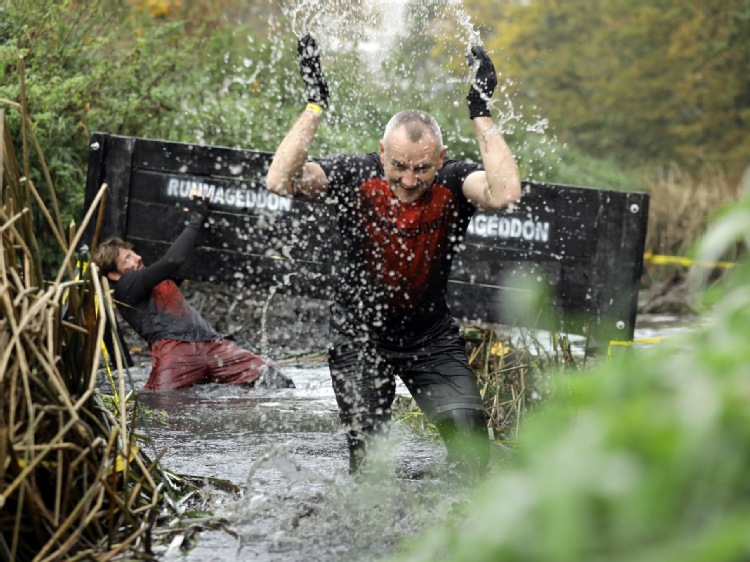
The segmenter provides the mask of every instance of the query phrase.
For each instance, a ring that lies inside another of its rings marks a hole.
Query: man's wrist
[[[304,111],[308,111],[317,115],[321,115],[322,113],[322,106],[314,102],[310,101],[307,105]]]
[[[186,227],[191,227],[197,230],[201,229],[207,217],[199,213],[195,212],[191,212],[188,216],[188,219],[186,223]]]
[[[491,117],[491,111],[488,104],[485,102],[473,103],[469,102],[469,110],[470,118],[473,119],[477,117]]]
[[[488,115],[484,116],[476,116],[472,118],[476,129],[478,133],[481,133],[484,137],[492,133],[500,133],[500,130],[495,125],[493,120],[491,116]]]

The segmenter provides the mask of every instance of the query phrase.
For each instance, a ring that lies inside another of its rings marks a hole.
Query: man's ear
[[[107,274],[107,278],[111,281],[115,282],[120,280],[119,279],[121,278],[121,274],[118,272],[111,272]]]
[[[440,153],[438,161],[436,167],[437,170],[439,170],[443,167],[444,163],[445,156],[447,151],[447,147],[443,146]]]

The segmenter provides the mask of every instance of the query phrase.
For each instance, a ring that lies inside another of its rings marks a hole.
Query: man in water
[[[328,102],[328,87],[320,62],[320,50],[315,39],[308,34],[298,41],[298,62],[307,89],[308,105],[279,146],[267,174],[267,188],[274,193],[289,197],[332,202],[342,244],[336,253],[337,281],[330,317],[328,358],[341,421],[347,431],[351,473],[359,469],[375,436],[385,433],[395,393],[395,376],[399,376],[430,421],[435,424],[447,447],[449,459],[473,470],[482,470],[488,461],[489,445],[483,402],[465,351],[465,343],[446,301],[447,285],[453,258],[476,208],[498,211],[519,200],[521,191],[518,167],[508,145],[491,118],[490,100],[498,80],[491,60],[481,47],[472,47],[469,60],[475,73],[467,99],[482,158],[482,165],[448,159],[439,126],[431,116],[417,109],[397,113],[387,124],[377,152],[361,155],[336,154],[311,162],[307,154]]]
[[[105,275],[114,285],[114,299],[123,318],[148,344],[151,352],[152,370],[145,386],[146,390],[165,391],[189,387],[196,384],[209,383],[279,387],[294,387],[292,380],[281,373],[275,365],[223,338],[186,300],[180,290],[176,276],[178,271],[193,251],[199,232],[209,213],[208,205],[202,198],[193,196],[185,209],[187,220],[185,228],[163,257],[151,265],[146,266],[131,244],[115,236],[98,246],[93,259],[101,275]]]

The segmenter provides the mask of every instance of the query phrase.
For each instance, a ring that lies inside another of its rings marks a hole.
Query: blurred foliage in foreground
[[[750,558],[750,509],[747,502],[750,485],[750,305],[750,265],[746,260],[720,285],[705,293],[706,304],[714,306],[710,321],[704,328],[651,349],[630,349],[594,369],[554,379],[557,388],[551,401],[529,418],[511,465],[475,494],[472,509],[405,546],[400,561],[600,561],[736,561]],[[713,226],[703,246],[703,259],[712,260],[736,243],[750,244],[750,193],[740,203],[729,210]]]

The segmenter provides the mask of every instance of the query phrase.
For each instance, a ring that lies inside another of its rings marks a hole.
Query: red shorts
[[[275,365],[266,361],[251,352],[241,348],[230,340],[222,340],[190,342],[171,340],[159,340],[151,347],[152,370],[145,386],[145,390],[164,391],[189,387],[196,384],[213,383],[240,384],[252,384],[266,368],[276,369]]]

